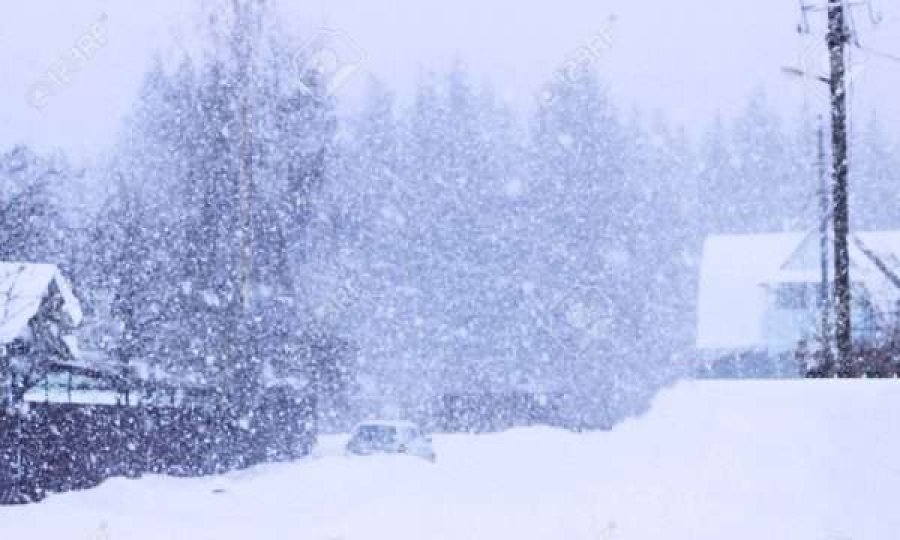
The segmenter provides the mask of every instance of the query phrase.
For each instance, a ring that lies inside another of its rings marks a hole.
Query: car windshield
[[[385,426],[367,425],[358,427],[353,438],[354,442],[374,446],[383,446],[391,444],[396,441],[397,436],[397,432],[395,428],[391,426]]]

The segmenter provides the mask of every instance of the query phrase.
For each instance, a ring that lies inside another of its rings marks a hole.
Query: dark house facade
[[[58,366],[72,365],[76,363],[78,352],[74,332],[82,320],[81,307],[73,292],[70,284],[56,265],[46,264],[0,262],[0,404],[6,407],[14,407],[25,398],[26,393],[43,380]]]

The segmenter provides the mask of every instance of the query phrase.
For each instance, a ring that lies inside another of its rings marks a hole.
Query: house
[[[700,272],[696,340],[702,376],[795,376],[801,371],[793,357],[798,348],[815,342],[820,335],[822,278],[818,232],[806,233],[751,234],[745,235],[713,235],[706,238]],[[854,339],[858,341],[873,338],[878,328],[894,320],[900,300],[900,281],[891,269],[900,267],[900,231],[856,232],[850,238],[851,286],[853,300],[851,317]],[[829,276],[833,277],[833,265],[828,263]],[[828,283],[827,292],[831,293],[832,284]],[[834,261],[830,252],[827,260]]]
[[[57,366],[73,365],[78,355],[77,342],[73,333],[82,320],[82,310],[69,282],[55,265],[11,262],[0,262],[0,405],[13,405],[23,400],[27,392],[46,377]]]

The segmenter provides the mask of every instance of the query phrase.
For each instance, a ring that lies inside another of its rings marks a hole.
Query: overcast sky
[[[816,85],[782,75],[780,66],[804,63],[800,57],[818,58],[803,52],[815,47],[795,33],[800,13],[796,0],[756,0],[752,2],[727,0],[552,0],[459,0],[438,2],[430,0],[281,0],[285,23],[312,34],[321,27],[338,30],[346,48],[359,52],[364,70],[380,75],[402,94],[410,91],[421,68],[445,69],[455,57],[462,58],[477,78],[488,80],[514,104],[525,107],[532,102],[539,88],[573,57],[592,48],[593,61],[624,108],[636,105],[647,111],[657,111],[692,128],[706,123],[714,113],[734,114],[752,91],[763,88],[784,113],[799,108],[806,99],[815,107],[822,103]],[[29,0],[4,11],[0,29],[0,147],[23,141],[43,149],[59,147],[78,157],[86,157],[110,145],[123,114],[133,102],[140,79],[154,51],[172,48],[180,36],[189,35],[197,22],[195,7],[185,0],[155,0],[151,2],[96,0]],[[900,63],[858,53],[856,59],[864,67],[855,70],[854,99],[859,117],[873,108],[891,129],[900,124]],[[886,20],[873,28],[864,10],[858,10],[856,19],[868,46],[900,55],[900,0],[880,1]],[[363,77],[356,74],[343,89],[349,102]],[[77,60],[65,60],[79,43],[87,53]],[[607,31],[609,47],[597,47],[599,33]],[[67,67],[64,78],[51,71],[62,62]]]

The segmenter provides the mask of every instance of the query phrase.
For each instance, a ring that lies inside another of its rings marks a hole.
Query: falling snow
[[[0,536],[161,537],[191,532],[198,537],[282,537],[287,529],[315,538],[474,538],[548,538],[826,538],[891,538],[898,526],[886,502],[898,494],[884,483],[871,494],[896,445],[897,389],[890,381],[809,381],[803,376],[826,375],[832,349],[818,225],[832,219],[819,205],[828,178],[828,148],[818,155],[815,126],[821,103],[788,110],[762,86],[714,117],[683,118],[674,108],[656,110],[624,97],[614,50],[637,39],[627,20],[616,16],[574,45],[535,87],[500,85],[464,56],[427,62],[411,81],[381,76],[352,32],[295,24],[278,1],[214,0],[195,7],[191,25],[146,65],[134,96],[104,88],[129,105],[113,143],[84,154],[17,143],[0,149],[0,506]],[[896,123],[873,114],[852,123],[853,374],[865,378],[898,377],[900,260]],[[20,107],[51,116],[81,84],[99,88],[90,73],[120,38],[117,18],[102,14],[56,57],[64,58],[23,91]],[[368,450],[407,456],[357,456],[342,440],[362,422],[377,419]],[[415,459],[418,451],[434,443],[436,463]],[[712,81],[707,100],[718,102]]]

